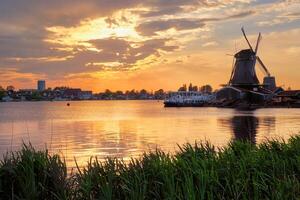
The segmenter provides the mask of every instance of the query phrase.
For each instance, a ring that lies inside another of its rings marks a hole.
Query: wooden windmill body
[[[242,99],[249,102],[262,102],[271,96],[272,90],[276,89],[275,78],[271,76],[268,70],[262,61],[257,55],[258,49],[261,39],[261,33],[259,33],[256,43],[255,49],[253,49],[247,37],[243,28],[242,27],[242,32],[245,39],[250,49],[244,49],[235,54],[234,57],[235,60],[231,74],[228,84],[217,93],[217,99],[234,100],[240,100]],[[263,84],[261,84],[257,76],[256,71],[256,67],[257,61],[262,70],[265,75]]]

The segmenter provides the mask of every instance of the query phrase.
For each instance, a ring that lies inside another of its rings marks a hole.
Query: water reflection
[[[47,146],[51,152],[55,153],[59,152],[63,153],[69,166],[75,166],[74,157],[76,157],[78,164],[84,164],[88,161],[90,156],[96,156],[102,158],[109,156],[127,159],[138,156],[143,152],[157,147],[171,153],[178,150],[177,144],[181,145],[187,142],[193,143],[197,141],[208,141],[217,146],[226,146],[231,139],[249,140],[254,143],[259,143],[268,138],[278,137],[288,139],[290,135],[297,134],[300,129],[300,109],[260,109],[252,112],[238,111],[230,109],[206,108],[184,108],[180,109],[164,108],[162,102],[152,101],[78,101],[67,107],[65,102],[34,102],[0,103],[0,155],[9,150],[18,150],[24,140],[26,144],[29,140],[36,148],[41,149]]]
[[[257,131],[259,124],[259,118],[258,118],[254,116],[235,116],[230,119],[235,141],[236,140],[247,140],[252,142],[250,143],[256,143],[256,139]]]
[[[219,121],[222,125],[223,126],[229,128],[233,135],[233,140],[245,140],[249,141],[254,144],[258,143],[257,142],[257,135],[263,133],[264,137],[266,138],[275,131],[275,127],[276,119],[274,116],[256,116],[255,113],[235,113],[235,115],[229,118],[225,119],[221,118]]]

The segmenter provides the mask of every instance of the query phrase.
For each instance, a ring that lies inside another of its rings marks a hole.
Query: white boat
[[[169,93],[168,98],[165,99],[164,103],[165,107],[200,107],[210,103],[215,99],[215,95],[213,94],[209,94],[196,91],[180,91],[176,92],[173,92]]]

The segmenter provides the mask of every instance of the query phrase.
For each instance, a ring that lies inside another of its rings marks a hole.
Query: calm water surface
[[[0,154],[13,150],[19,149],[23,141],[30,142],[37,148],[42,149],[47,146],[51,152],[61,153],[65,156],[69,166],[74,166],[74,156],[80,165],[85,164],[90,156],[96,156],[103,158],[109,156],[127,158],[140,155],[144,151],[158,147],[171,152],[176,151],[177,145],[198,140],[207,140],[218,146],[223,146],[233,139],[249,139],[256,144],[268,138],[280,137],[286,139],[292,135],[300,133],[300,109],[262,109],[254,111],[238,111],[231,109],[205,108],[163,108],[163,101],[72,101],[70,107],[66,106],[67,102],[20,102],[0,103]]]

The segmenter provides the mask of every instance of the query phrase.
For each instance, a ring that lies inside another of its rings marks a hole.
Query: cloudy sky
[[[243,48],[248,48],[239,28],[244,26],[251,43],[255,45],[258,32],[262,32],[262,40],[258,53],[270,71],[276,78],[279,85],[300,89],[300,0],[150,0],[50,0],[0,0],[0,86],[13,85],[17,88],[35,88],[37,79],[45,79],[49,87],[64,85],[86,89],[91,89],[96,92],[101,91],[107,88],[114,90],[138,89],[145,88],[149,90],[155,90],[161,88],[168,90],[177,89],[181,84],[191,82],[198,85],[209,83],[216,89],[228,81],[232,66],[232,54]],[[257,71],[260,77],[264,76],[258,66]]]

